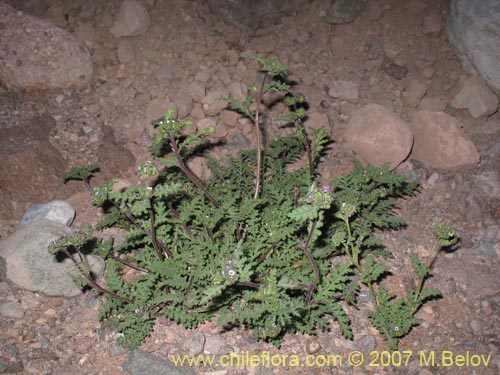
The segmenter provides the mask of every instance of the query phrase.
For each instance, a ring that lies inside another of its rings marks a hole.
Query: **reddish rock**
[[[411,157],[419,161],[427,167],[442,170],[450,170],[450,171],[472,167],[478,164],[480,160],[480,156],[473,143],[464,136],[459,126],[454,118],[442,112],[431,112],[421,111],[410,114],[410,124],[415,139]]]
[[[411,80],[407,85],[404,90],[402,94],[404,100],[407,105],[411,107],[416,107],[420,102],[423,97],[427,91],[427,86],[423,83],[417,80]]]
[[[406,159],[410,152],[413,142],[413,136],[407,123],[382,106],[377,104],[369,104],[356,111],[349,122],[348,127],[344,135],[344,137],[350,149],[366,162],[375,166],[379,166],[385,163],[390,163],[390,169],[396,168],[400,163]]]
[[[110,29],[110,32],[116,37],[123,37],[139,35],[145,32],[149,28],[150,22],[150,17],[146,8],[140,1],[132,0],[124,0],[121,5],[115,21],[113,25]]]
[[[63,199],[71,195],[76,190],[64,185],[60,177],[66,170],[67,166],[65,160],[56,148],[49,142],[48,134],[55,126],[55,120],[50,115],[35,116],[28,125],[1,130],[2,135],[0,139],[0,174],[1,178],[0,189],[0,210],[3,219],[20,219],[24,213],[32,204],[54,199]]]
[[[64,30],[47,21],[30,16],[3,3],[0,3],[0,23],[1,27],[0,38],[0,79],[6,86],[24,89],[46,89],[55,88],[86,87],[90,82],[93,75],[93,62],[90,54],[85,44]]]
[[[424,17],[422,24],[424,33],[428,36],[435,38],[440,35],[442,31],[443,19],[442,14],[438,11],[429,14]]]

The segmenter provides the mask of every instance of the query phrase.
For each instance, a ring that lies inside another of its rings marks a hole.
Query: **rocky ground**
[[[335,140],[321,166],[325,180],[350,169],[352,152],[343,136],[355,112],[366,104],[379,103],[406,122],[415,110],[440,110],[453,117],[461,131],[471,140],[482,160],[479,164],[447,171],[430,168],[410,156],[395,171],[421,183],[420,191],[415,197],[400,202],[400,214],[409,225],[402,231],[381,234],[388,249],[396,255],[390,261],[392,276],[386,281],[394,290],[404,290],[409,281],[408,252],[418,251],[424,256],[432,244],[431,224],[444,220],[456,228],[461,239],[459,248],[440,255],[434,266],[434,277],[428,282],[443,291],[443,298],[427,304],[416,316],[422,322],[402,342],[399,349],[414,351],[406,367],[347,366],[316,367],[307,372],[319,374],[498,374],[500,362],[500,113],[473,117],[471,111],[450,105],[470,74],[464,71],[449,45],[442,24],[450,9],[447,0],[370,1],[367,9],[351,23],[335,25],[328,23],[328,1],[315,1],[288,14],[286,8],[255,15],[251,8],[232,9],[225,1],[145,1],[151,19],[148,29],[137,36],[117,37],[110,32],[122,1],[35,0],[22,2],[6,1],[24,12],[48,20],[75,35],[89,47],[94,63],[93,82],[84,89],[29,91],[0,88],[0,152],[6,157],[0,183],[1,239],[14,233],[25,210],[35,203],[56,199],[68,200],[77,211],[73,229],[97,222],[101,213],[90,204],[86,190],[77,183],[62,184],[58,178],[69,167],[95,161],[102,168],[96,183],[118,174],[134,182],[136,166],[149,158],[148,147],[155,129],[149,124],[172,105],[195,121],[199,127],[217,123],[214,139],[225,143],[213,151],[220,159],[254,142],[252,124],[216,106],[219,94],[243,95],[246,86],[255,81],[258,65],[250,58],[251,52],[273,53],[290,66],[296,89],[304,93],[310,105],[310,121],[330,128]],[[97,321],[101,300],[88,293],[72,298],[50,297],[20,289],[7,282],[0,282],[0,373],[41,374],[147,374],[151,373],[262,374],[299,374],[302,369],[290,367],[171,368],[137,352],[131,353],[115,344],[117,334]],[[355,341],[344,340],[336,328],[315,337],[288,335],[279,349],[254,340],[249,332],[238,330],[223,332],[211,323],[190,331],[159,318],[153,333],[140,349],[164,359],[174,354],[201,353],[220,355],[233,352],[296,354],[303,359],[308,353],[348,355],[355,348],[364,352],[388,350],[362,311],[352,311]],[[418,351],[446,351],[461,354],[491,355],[489,366],[440,368],[419,365]],[[265,135],[269,138],[282,132],[268,116]],[[192,168],[203,173],[203,163],[197,159]]]

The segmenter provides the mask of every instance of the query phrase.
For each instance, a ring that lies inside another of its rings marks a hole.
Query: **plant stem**
[[[439,251],[437,239],[434,243],[428,258],[427,261],[426,268],[429,269],[434,261]],[[417,301],[422,290],[424,282],[426,275],[419,277],[419,280],[417,288],[415,292],[415,301]]]
[[[309,171],[312,179],[315,173],[314,162],[312,158],[311,144],[310,143],[303,123],[299,118],[297,121],[299,130],[302,134],[304,147],[305,147],[306,151],[307,159],[308,157]],[[297,111],[297,105],[293,108]]]
[[[355,250],[352,238],[352,234],[349,221],[347,218],[345,221],[349,240],[349,244],[346,244],[345,248],[348,255],[354,265],[360,274],[364,274],[364,271],[359,261],[359,253]],[[378,306],[378,302],[373,286],[373,282],[369,281],[365,283],[368,287],[371,299],[374,306]],[[349,253],[349,246],[351,247],[351,251]]]
[[[138,271],[146,273],[151,273],[146,269],[142,268],[136,265],[122,259],[115,255],[111,255],[111,258],[129,267]]]
[[[210,193],[198,177],[184,162],[180,154],[180,151],[173,133],[169,131],[168,133],[168,137],[177,160],[180,168],[184,173],[191,181],[194,184],[203,191],[205,195],[212,203],[218,207],[221,207],[221,205]]]
[[[313,269],[314,273],[314,278],[313,282],[309,287],[308,292],[306,298],[306,303],[310,303],[312,299],[312,296],[315,291],[318,284],[320,280],[320,272],[315,260],[312,254],[309,249],[310,243],[315,230],[317,224],[317,220],[313,220],[306,242],[303,248],[302,248],[306,255]]]
[[[150,207],[148,211],[149,212],[151,229],[150,234],[150,238],[154,249],[157,255],[160,260],[164,260],[164,255],[161,250],[159,244],[157,240],[155,222],[155,216],[153,206],[153,202],[151,198],[150,200]],[[168,256],[172,256],[171,251]]]
[[[108,295],[125,303],[131,304],[133,301],[124,297],[120,296],[96,283],[88,271],[84,271],[81,267],[79,262],[76,261],[71,253],[65,248],[64,252],[71,260],[86,279],[91,287],[100,292]],[[91,268],[88,264],[84,259],[78,247],[75,247],[77,253],[82,262],[86,263],[88,268]]]
[[[267,75],[264,75],[261,86],[258,93],[257,97],[256,106],[256,110],[254,120],[256,138],[257,146],[257,162],[256,181],[254,195],[254,199],[259,199],[261,177],[262,161],[262,147],[260,127],[259,121],[260,119],[260,106],[262,98]]]

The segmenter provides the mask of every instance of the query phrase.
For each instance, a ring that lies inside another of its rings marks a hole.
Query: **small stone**
[[[383,12],[380,2],[381,1],[375,0],[373,0],[368,2],[367,8],[365,12],[366,16],[369,21],[377,21],[382,16]]]
[[[227,54],[228,62],[230,66],[234,66],[238,63],[239,59],[239,53],[237,50],[231,49],[227,51]]]
[[[213,74],[206,70],[197,73],[194,78],[195,80],[203,83],[208,83],[211,79]]]
[[[248,148],[252,145],[250,141],[244,134],[240,133],[237,133],[233,135],[233,142],[226,147],[231,148],[243,149]]]
[[[9,318],[21,319],[24,315],[24,311],[22,307],[18,303],[10,302],[3,302],[5,303],[0,303],[0,315]]]
[[[118,60],[119,60],[121,64],[126,64],[131,62],[135,60],[136,56],[136,50],[133,45],[129,40],[124,39],[120,39],[118,43],[118,47],[117,51],[118,55]]]
[[[436,172],[435,172],[428,178],[427,183],[433,187],[439,178],[439,174]]]
[[[375,349],[376,343],[376,338],[372,335],[368,335],[363,337],[359,340],[359,341],[357,345],[358,346],[360,351],[366,354],[370,353],[371,352]]]
[[[192,368],[185,366],[176,366],[173,362],[161,359],[161,358],[152,354],[136,349],[129,353],[124,362],[122,368],[131,375],[157,375],[161,374],[178,375],[194,375],[198,373]]]
[[[443,19],[441,12],[437,11],[432,13],[425,16],[422,23],[424,33],[428,36],[434,38],[438,38],[441,33],[442,29]]]
[[[147,123],[151,123],[153,121],[163,117],[167,111],[167,110],[172,109],[176,109],[170,101],[166,98],[156,98],[149,102],[145,111],[145,119]]]
[[[306,344],[306,350],[308,354],[313,354],[318,352],[321,348],[321,344],[316,340],[308,340]]]
[[[180,93],[180,94],[176,95],[175,99],[173,101],[174,106],[177,108],[178,119],[183,119],[189,116],[194,108],[194,104],[192,98],[188,95]]]
[[[171,65],[169,64],[164,64],[155,70],[153,74],[157,80],[163,80],[161,79],[171,80],[174,76],[174,71]]]
[[[144,33],[149,28],[150,22],[150,17],[146,8],[140,1],[132,0],[124,0],[121,5],[115,21],[109,31],[116,37],[122,37],[139,35]]]
[[[406,77],[408,73],[408,69],[403,66],[398,65],[394,63],[390,63],[384,67],[384,71],[389,75],[399,80],[401,80]]]
[[[335,98],[348,101],[357,102],[359,97],[359,83],[351,81],[335,80],[330,87],[329,92],[329,96]]]
[[[458,109],[462,109],[467,108],[473,118],[477,118],[490,115],[497,111],[498,105],[498,98],[488,87],[482,80],[475,76],[472,76],[464,82],[458,94],[454,98],[451,103],[451,106]]]
[[[436,97],[425,96],[420,102],[418,105],[418,109],[422,111],[437,112],[444,112],[446,108],[447,104],[448,103],[444,100],[440,98]]]
[[[24,215],[20,223],[20,227],[37,220],[45,219],[60,223],[69,227],[73,221],[76,213],[74,207],[68,203],[64,201],[55,200],[44,204],[40,204],[32,206]]]
[[[196,127],[198,130],[202,130],[212,127],[215,131],[217,124],[215,120],[216,119],[211,118],[203,118],[197,122]]]
[[[44,315],[51,317],[57,317],[57,312],[53,309],[51,308],[44,311]]]
[[[421,73],[425,78],[430,79],[434,76],[435,70],[432,66],[428,66],[424,68]]]
[[[208,167],[207,161],[204,157],[198,156],[194,157],[188,161],[188,165],[191,169],[200,179],[205,181],[209,180],[211,176],[211,172],[209,168]]]
[[[188,87],[188,93],[195,101],[200,102],[205,97],[206,93],[206,86],[203,82],[199,81],[193,81]]]
[[[217,335],[213,336],[206,337],[206,341],[204,347],[204,352],[208,354],[220,354],[224,353],[226,348],[228,348],[227,345],[226,341],[221,337]]]
[[[405,88],[402,93],[403,99],[408,106],[412,107],[416,107],[427,91],[427,86],[419,81],[417,80],[411,80]]]
[[[184,341],[182,345],[189,355],[195,355],[203,353],[205,343],[206,339],[204,334],[201,332],[196,332],[190,336],[185,340]]]
[[[243,101],[246,99],[248,91],[248,87],[244,84],[240,82],[232,82],[229,86],[229,95],[234,98],[238,100]]]
[[[425,259],[429,256],[430,252],[427,248],[421,245],[420,245],[416,248],[415,253],[420,259]]]
[[[223,110],[227,108],[228,104],[226,100],[220,98],[227,96],[227,92],[223,90],[219,89],[208,93],[202,100],[202,106],[204,111],[206,115],[211,116],[216,116]]]
[[[112,357],[124,354],[125,353],[128,351],[127,348],[124,347],[118,344],[113,340],[107,346],[107,350],[110,357]]]
[[[220,113],[219,117],[222,122],[227,125],[231,127],[233,127],[236,125],[239,115],[236,111],[228,110],[224,110]]]
[[[76,338],[74,341],[74,348],[75,352],[82,354],[88,353],[94,346],[95,344],[95,338],[89,337],[82,337],[80,338]]]
[[[481,333],[483,325],[482,321],[478,319],[472,319],[474,320],[470,321],[469,325],[471,329],[475,335],[479,335]]]

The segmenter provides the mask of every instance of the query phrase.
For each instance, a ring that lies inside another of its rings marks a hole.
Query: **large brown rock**
[[[478,164],[480,160],[480,156],[474,144],[464,136],[459,126],[454,118],[442,112],[435,112],[419,111],[410,115],[410,125],[414,135],[414,144],[411,157],[419,161],[426,166],[432,168],[451,171],[466,168],[472,167]]]
[[[369,104],[356,111],[349,122],[348,127],[344,135],[345,140],[352,151],[354,152],[364,161],[375,166],[379,166],[385,163],[390,163],[390,169],[396,168],[400,163],[406,159],[411,150],[413,142],[413,135],[407,123],[382,106],[377,104]]]
[[[47,21],[30,16],[3,3],[0,3],[0,79],[6,86],[24,89],[46,89],[53,88],[86,87],[90,82],[93,75],[93,64],[91,56],[85,44],[64,30]]]
[[[65,160],[56,148],[49,142],[48,135],[51,129],[55,128],[55,121],[49,114],[33,117],[28,125],[1,130],[0,145],[0,174],[1,178],[0,191],[0,210],[2,218],[7,220],[20,219],[25,212],[32,204],[58,198],[63,199],[71,195],[76,190],[64,185],[60,177],[66,170],[67,166]]]

